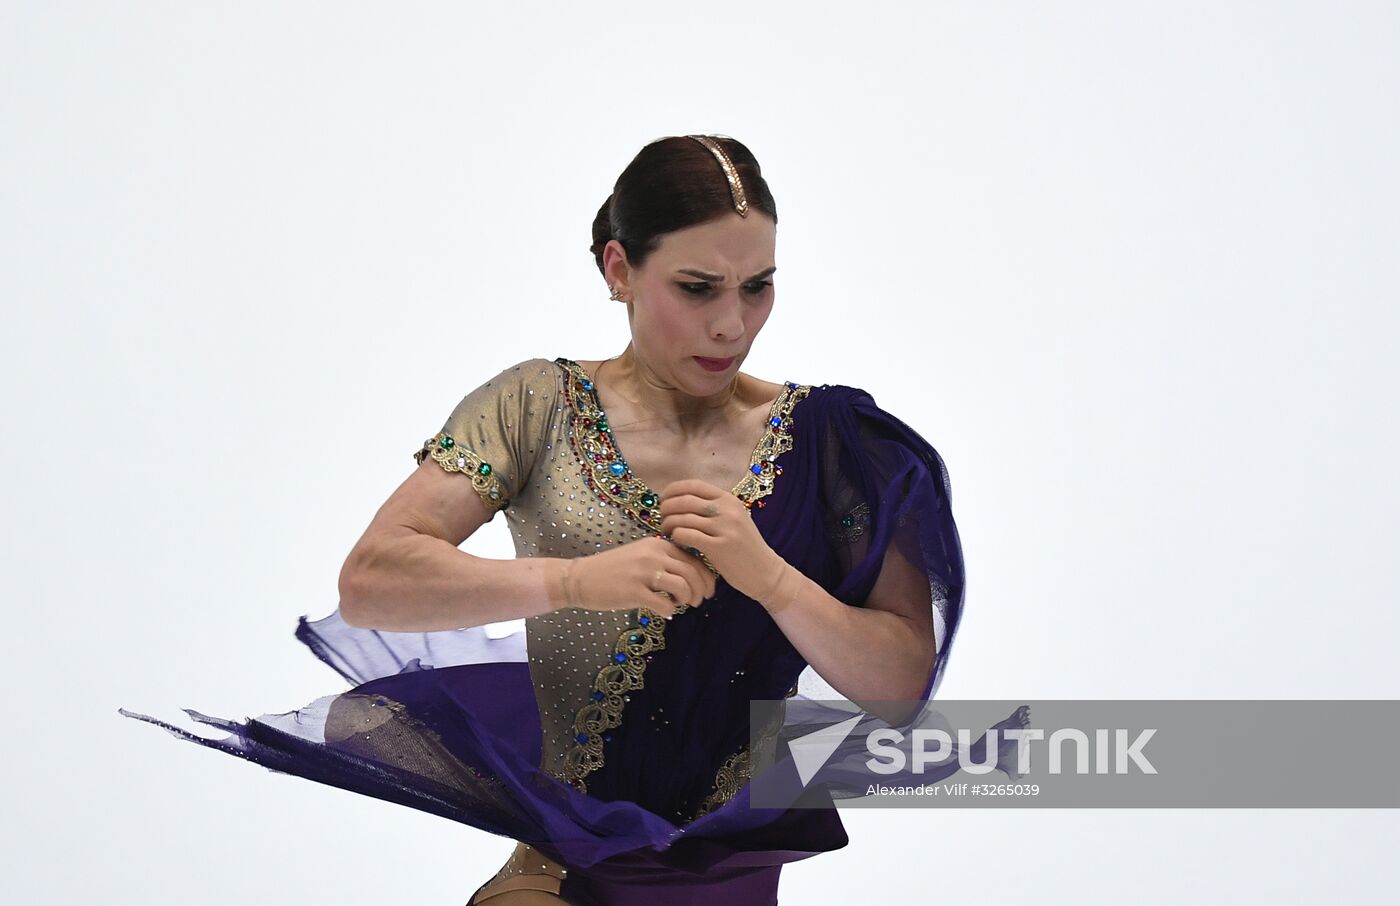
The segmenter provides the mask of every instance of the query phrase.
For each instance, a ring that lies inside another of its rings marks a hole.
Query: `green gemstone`
[[[849,515],[842,517],[841,521],[843,525],[847,526],[851,526],[854,521],[853,517]]]
[[[487,476],[491,474],[493,468],[487,463],[483,461],[477,469],[478,475]]]
[[[451,436],[444,436],[441,441],[441,447],[448,450],[454,446],[454,442]]]
[[[655,505],[657,501],[656,495],[649,493],[642,495],[641,500],[642,505],[646,507],[651,507]]]

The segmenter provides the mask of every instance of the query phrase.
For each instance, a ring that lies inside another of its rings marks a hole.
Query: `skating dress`
[[[185,709],[193,719],[231,734],[220,738],[197,735],[150,716],[124,711],[186,739],[284,772],[430,812],[518,841],[514,854],[474,901],[520,886],[554,892],[577,906],[649,903],[773,906],[781,865],[844,846],[848,841],[837,810],[749,807],[749,701],[799,696],[816,677],[764,608],[717,577],[715,597],[668,620],[643,607],[611,612],[566,608],[524,620],[525,631],[497,638],[483,626],[420,634],[351,628],[336,612],[316,621],[301,617],[295,636],[352,685],[295,711],[234,722]],[[951,511],[948,473],[937,451],[857,387],[785,382],[734,492],[773,551],[849,606],[862,607],[888,555],[895,551],[926,575],[936,654],[923,696],[930,699],[941,679],[959,622],[964,585],[962,553]],[[581,558],[660,532],[659,494],[635,477],[617,445],[588,373],[574,360],[534,358],[510,366],[462,398],[442,427],[413,454],[471,482],[491,513],[504,512],[518,557]]]

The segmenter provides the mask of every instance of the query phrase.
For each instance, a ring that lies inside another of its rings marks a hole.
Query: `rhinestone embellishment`
[[[491,511],[503,510],[509,503],[504,487],[491,465],[466,447],[460,444],[447,432],[439,432],[436,436],[425,440],[421,449],[414,454],[415,463],[421,464],[426,458],[431,458],[447,471],[464,473],[470,476],[473,486]]]

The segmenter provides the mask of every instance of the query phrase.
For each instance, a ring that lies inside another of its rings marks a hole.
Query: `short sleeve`
[[[445,470],[467,475],[492,515],[509,505],[527,483],[552,427],[561,393],[559,367],[548,359],[536,358],[512,365],[466,395],[453,410],[437,434],[427,439],[413,457],[419,465],[430,458]]]
[[[825,539],[840,577],[832,595],[854,606],[862,606],[876,583],[891,547],[925,576],[928,589],[926,603],[931,609],[936,656],[924,697],[930,697],[941,679],[962,612],[964,592],[964,567],[961,543],[952,512],[950,475],[940,454],[910,426],[879,407],[866,391],[842,387],[843,400],[832,408],[823,443],[821,492]]]

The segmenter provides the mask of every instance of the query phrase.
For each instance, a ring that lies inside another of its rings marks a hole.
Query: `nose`
[[[744,333],[744,323],[742,315],[743,303],[737,296],[718,305],[709,326],[709,331],[712,338],[719,341],[731,342],[742,337]]]

